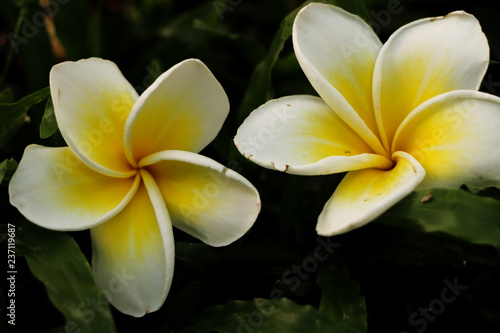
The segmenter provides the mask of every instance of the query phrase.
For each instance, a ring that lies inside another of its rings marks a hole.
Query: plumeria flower
[[[198,153],[212,141],[220,130],[229,110],[229,103],[224,90],[206,66],[198,60],[188,59],[176,65],[162,74],[140,97],[113,62],[95,58],[72,62],[65,62],[54,66],[50,73],[50,88],[57,122],[68,147],[54,148],[32,145],[27,147],[9,188],[11,202],[28,219],[38,225],[50,229],[68,231],[90,229],[92,244],[92,264],[97,286],[104,289],[110,302],[123,313],[138,317],[161,308],[172,282],[174,264],[174,243],[172,225],[212,246],[223,246],[231,243],[246,233],[253,224],[260,210],[260,200],[257,190],[241,175]]]
[[[320,175],[348,172],[324,207],[316,227],[318,234],[328,236],[350,231],[373,220],[414,190],[433,187],[456,188],[463,184],[481,188],[500,185],[500,98],[477,91],[489,64],[489,46],[478,22],[472,15],[459,11],[444,16],[419,20],[401,27],[382,45],[375,33],[362,19],[334,6],[314,3],[302,8],[294,21],[292,37],[295,54],[302,69],[320,97],[302,95],[284,97],[270,101],[253,111],[238,130],[234,143],[244,156],[264,167],[299,175]]]

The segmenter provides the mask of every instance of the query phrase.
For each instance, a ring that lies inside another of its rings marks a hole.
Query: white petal
[[[97,285],[104,290],[111,304],[123,313],[138,317],[157,310],[161,307],[165,300],[169,291],[173,276],[175,254],[172,228],[168,212],[160,192],[151,176],[142,169],[141,174],[144,181],[137,193],[126,208],[112,219],[91,230],[93,253],[92,264]]]
[[[270,101],[253,111],[240,127],[234,140],[237,147],[242,154],[254,162],[264,167],[294,174],[309,175],[329,174],[371,167],[388,168],[393,163],[385,157],[373,153],[370,147],[323,101],[317,97],[301,95],[285,97]]]
[[[248,231],[255,221],[260,210],[261,203],[258,192],[250,182],[236,172],[206,157],[190,152],[170,150],[154,154],[145,158],[140,162],[140,166],[148,170],[153,176],[161,191],[171,216],[173,225],[212,246],[221,246],[229,244],[240,238]]]
[[[474,91],[456,91],[440,95],[424,103],[409,115],[398,130],[395,138],[394,149],[406,151],[417,159],[426,171],[426,177],[419,188],[436,187],[458,188],[462,184],[482,188],[490,186],[500,186],[500,98],[492,95]]]
[[[392,139],[398,127],[407,115],[421,103],[433,97],[446,92],[463,89],[477,90],[487,69],[489,58],[489,47],[485,36],[482,32],[479,23],[473,16],[463,12],[453,12],[444,17],[429,18],[416,21],[402,27],[392,35],[383,47],[375,65],[374,80],[374,104],[380,132],[389,147]]]
[[[124,77],[116,65],[109,61],[96,58],[91,58],[72,62],[66,62],[55,65],[50,72],[50,81],[51,93],[55,114],[60,131],[68,145],[77,156],[86,164],[93,169],[106,175],[118,177],[128,177],[136,173],[127,161],[124,150],[123,141],[123,132],[126,119],[137,97],[136,91]]]
[[[413,157],[404,152],[395,152],[392,158],[396,160],[396,165],[392,170],[367,169],[349,172],[340,183],[333,195],[325,205],[319,217],[316,229],[319,235],[330,236],[346,232],[364,225],[375,219],[415,189],[425,176],[425,171]]]
[[[26,149],[19,165],[9,185],[10,201],[29,220],[45,228],[57,230],[79,230],[91,228],[107,220],[118,213],[129,202],[139,186],[140,180],[139,175],[125,179],[105,176],[89,168],[74,155],[68,147],[60,148],[52,148],[35,145],[30,145]]]
[[[229,103],[223,88],[210,71],[202,62],[196,59],[188,59],[172,67],[158,78],[140,97],[134,106],[126,123],[125,136],[125,141],[127,156],[132,164],[144,157],[163,150],[184,150],[198,153],[216,137],[229,113]]]
[[[379,154],[385,154],[378,137],[378,131],[373,109],[372,94],[372,77],[375,60],[382,45],[375,33],[362,19],[334,6],[316,3],[312,3],[303,8],[297,15],[293,27],[293,43],[296,56],[304,72],[313,86],[326,103]]]

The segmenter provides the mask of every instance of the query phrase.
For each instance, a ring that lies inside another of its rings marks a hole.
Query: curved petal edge
[[[141,174],[144,181],[133,199],[122,212],[113,218],[91,230],[92,247],[93,251],[92,264],[97,286],[103,290],[111,304],[123,313],[136,317],[141,317],[148,313],[156,311],[162,306],[168,294],[173,278],[175,255],[173,233],[168,212],[160,192],[151,176],[142,169]]]
[[[173,225],[178,228],[212,246],[225,246],[235,241],[244,235],[252,226],[256,220],[261,208],[261,201],[257,190],[249,181],[228,167],[238,168],[238,165],[232,165],[224,166],[204,156],[190,152],[169,150],[150,155],[141,160],[139,165],[149,171],[156,181],[165,201],[171,216]]]
[[[414,190],[425,177],[425,171],[419,163],[410,155],[404,152],[395,152],[392,157],[396,162],[395,168],[389,170],[367,169],[349,172],[341,182],[330,199],[325,205],[319,217],[316,229],[318,234],[324,236],[331,236],[347,232],[371,222]]]
[[[118,214],[131,200],[140,184],[140,175],[124,179],[105,176],[95,171],[79,160],[68,147],[56,148],[30,145],[26,149],[16,171],[13,176],[9,185],[10,202],[28,219],[38,225],[48,229],[70,231],[87,229],[98,225]]]

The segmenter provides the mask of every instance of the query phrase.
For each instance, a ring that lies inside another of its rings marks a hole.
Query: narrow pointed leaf
[[[11,159],[7,159],[0,163],[0,184],[4,183],[4,181],[6,185],[10,180],[10,179],[17,168],[18,164],[12,157]]]
[[[42,89],[23,98],[19,101],[14,103],[0,103],[0,121],[4,121],[20,117],[32,106],[40,102],[50,95],[50,87],[45,87],[47,88]]]
[[[50,93],[49,87],[43,89],[25,97],[19,101],[14,103],[0,103],[0,148],[5,146],[18,131],[23,124],[30,119],[25,115],[29,108],[45,99]],[[8,99],[8,95],[2,92],[1,100],[5,100]]]
[[[54,134],[57,131],[58,127],[51,98],[49,97],[46,105],[44,114],[42,118],[42,121],[40,125],[40,137],[43,139],[47,138]]]

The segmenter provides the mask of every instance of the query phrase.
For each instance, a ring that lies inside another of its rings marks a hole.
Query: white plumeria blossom
[[[422,19],[401,27],[383,45],[374,32],[362,19],[334,6],[313,2],[299,11],[293,25],[293,45],[299,64],[319,96],[290,96],[272,100],[253,111],[240,127],[234,140],[237,147],[244,156],[264,167],[299,175],[319,175],[348,172],[324,207],[316,228],[319,235],[330,236],[346,232],[372,221],[414,190],[433,187],[456,188],[463,184],[481,188],[500,185],[500,98],[477,91],[489,64],[489,49],[487,41],[476,18],[462,11],[453,12],[445,16]]]
[[[68,147],[52,148],[35,145],[28,146],[10,184],[9,190],[11,203],[29,220],[45,228],[64,231],[90,229],[93,250],[92,264],[97,286],[104,289],[110,302],[123,313],[138,317],[159,309],[165,301],[173,278],[174,262],[174,243],[172,225],[213,246],[224,246],[240,238],[255,222],[261,206],[259,195],[253,185],[236,172],[198,153],[214,139],[220,130],[229,112],[229,103],[223,88],[205,65],[199,60],[187,59],[162,74],[140,97],[113,62],[96,58],[91,58],[74,62],[65,62],[54,66],[50,73],[50,88],[57,122]]]

